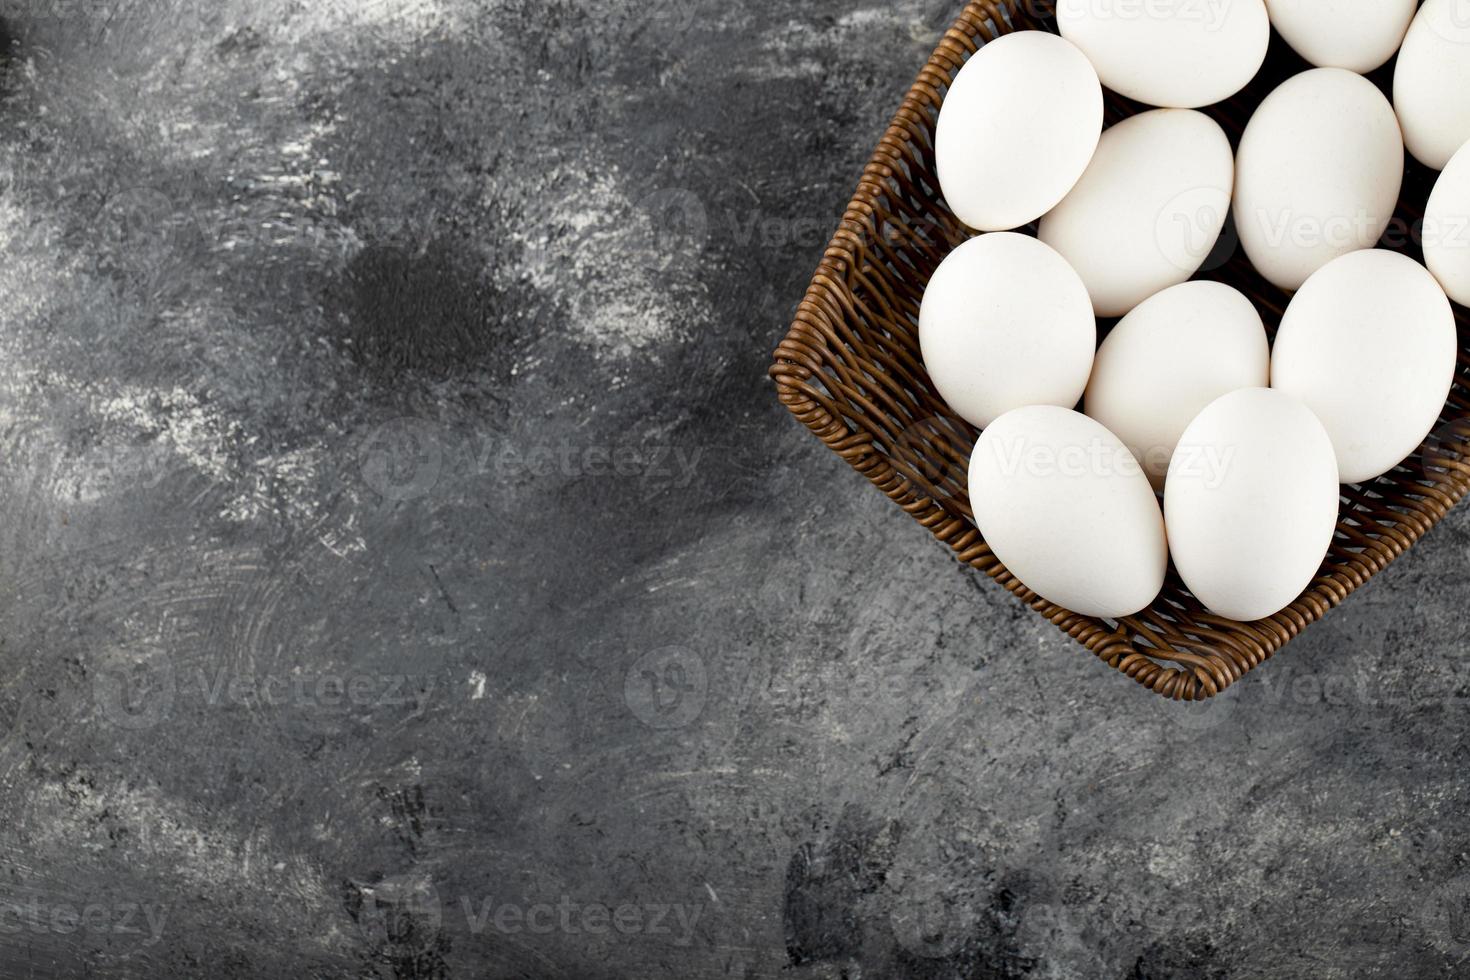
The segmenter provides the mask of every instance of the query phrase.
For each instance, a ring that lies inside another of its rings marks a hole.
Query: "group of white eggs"
[[[952,411],[983,430],[969,462],[969,494],[976,524],[1006,569],[1042,598],[1083,615],[1118,618],[1147,608],[1162,588],[1170,553],[1184,583],[1212,613],[1231,620],[1255,621],[1283,609],[1311,583],[1334,537],[1341,483],[1365,482],[1399,465],[1430,433],[1452,387],[1459,348],[1451,299],[1470,306],[1470,0],[1253,0],[1058,0],[1059,35],[1023,30],[985,44],[961,69],[946,94],[937,123],[935,154],[941,192],[958,219],[983,233],[954,248],[933,274],[920,306],[919,339],[926,370]],[[1232,204],[1241,245],[1257,272],[1293,295],[1271,346],[1257,307],[1229,285],[1192,279],[1216,244]],[[1196,109],[1240,92],[1263,65],[1272,25],[1314,68],[1289,79],[1267,96],[1249,120],[1235,154],[1219,125]],[[1427,264],[1375,247],[1390,224],[1403,182],[1405,149],[1440,171],[1421,232]],[[1103,129],[1102,85],[1157,108]],[[1393,104],[1363,76],[1397,53]],[[1097,316],[1123,318],[1097,347]],[[1040,219],[1036,236],[1012,231]]]

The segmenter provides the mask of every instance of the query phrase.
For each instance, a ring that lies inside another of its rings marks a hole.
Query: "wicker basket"
[[[1288,607],[1266,620],[1244,624],[1208,614],[1171,569],[1163,591],[1147,610],[1118,622],[1080,616],[1046,601],[1027,589],[997,561],[972,523],[964,475],[977,430],[950,413],[931,385],[918,353],[917,314],[927,280],[944,255],[969,234],[940,200],[933,156],[934,125],[944,90],[967,57],[986,41],[1015,29],[1054,29],[1054,22],[1035,0],[972,0],[943,38],[907,95],[867,166],[770,369],[781,400],[804,425],[970,565],[988,574],[1106,663],[1163,697],[1188,700],[1210,698],[1239,679],[1400,555],[1445,515],[1470,487],[1470,317],[1456,307],[1460,349],[1457,379],[1436,429],[1410,460],[1369,484],[1343,487],[1337,532],[1327,558],[1308,590]],[[1206,110],[1236,142],[1255,105],[1281,80],[1307,67],[1275,37],[1266,65],[1244,93]],[[1256,303],[1272,334],[1289,297],[1256,274],[1239,248],[1200,276],[1234,284]],[[1435,174],[1410,161],[1393,228],[1408,228],[1421,218]],[[1143,108],[1113,93],[1106,93],[1108,124]],[[1410,235],[1382,244],[1421,258]],[[1382,84],[1392,66],[1370,76]]]

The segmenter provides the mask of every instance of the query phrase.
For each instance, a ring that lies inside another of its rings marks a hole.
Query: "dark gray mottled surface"
[[[13,45],[0,117],[0,968],[4,978],[997,977],[1003,978],[1446,977],[1470,974],[1466,617],[1470,517],[1462,510],[1283,656],[1203,712],[1155,702],[970,572],[783,414],[763,376],[766,360],[879,131],[955,7],[927,0],[875,6],[647,0],[0,0]]]

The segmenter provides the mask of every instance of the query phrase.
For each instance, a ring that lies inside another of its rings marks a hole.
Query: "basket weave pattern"
[[[1470,317],[1456,307],[1460,348],[1456,381],[1435,430],[1415,454],[1390,473],[1366,485],[1342,487],[1337,533],[1323,565],[1307,591],[1284,610],[1261,622],[1241,623],[1208,614],[1171,569],[1162,594],[1143,612],[1117,622],[1076,615],[1028,591],[996,558],[974,526],[966,491],[967,462],[977,431],[949,411],[934,389],[919,356],[917,318],[924,286],[943,257],[970,234],[942,203],[935,174],[933,129],[944,90],[967,58],[982,44],[1012,30],[1052,26],[1031,12],[1031,0],[972,0],[940,41],[878,145],[786,335],[776,349],[771,373],[782,403],[812,432],[967,563],[993,578],[1104,662],[1165,698],[1195,700],[1213,697],[1257,666],[1414,544],[1470,489]],[[1236,142],[1255,105],[1282,79],[1309,66],[1273,57],[1254,82],[1234,99],[1206,110]],[[1289,296],[1264,281],[1238,250],[1226,263],[1202,275],[1235,285],[1256,303],[1273,334]],[[1411,163],[1397,217],[1407,226],[1420,219],[1433,175]],[[1107,92],[1109,124],[1139,107]],[[1420,257],[1407,239],[1399,250]]]

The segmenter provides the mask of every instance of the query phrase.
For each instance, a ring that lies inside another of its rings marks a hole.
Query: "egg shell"
[[[1418,160],[1434,169],[1443,169],[1455,152],[1470,138],[1470,3],[1465,0],[1427,0],[1411,23],[1399,54],[1394,77],[1394,102],[1408,151]]]
[[[1160,290],[1186,280],[1200,267],[1218,238],[1230,204],[1234,170],[1232,150],[1224,131],[1212,119],[1194,110],[1158,109],[1130,117],[1105,131],[1093,159],[1075,187],[1040,223],[1038,237],[1058,250],[1072,264],[1087,285],[1097,316],[1121,316]]]
[[[1161,589],[1167,565],[1167,544],[1159,504],[1132,455],[1105,426],[1079,413],[1052,406],[1028,406],[1006,413],[983,431],[973,452],[969,470],[969,496],[976,524],[995,555],[1026,586],[1049,601],[1081,615],[1115,618],[1135,613],[1149,604]]]
[[[1415,14],[1418,0],[1265,0],[1271,22],[1291,47],[1306,60],[1317,67],[1335,67],[1365,74],[1385,64],[1398,49]]]
[[[1297,398],[1317,415],[1333,441],[1342,483],[1361,483],[1388,471],[1416,449],[1432,429],[1446,401],[1456,368],[1457,340],[1452,309],[1440,285],[1422,265],[1403,255],[1381,249],[1347,254],[1324,267],[1307,282],[1288,305],[1276,336],[1271,365],[1271,386]]]
[[[1276,286],[1294,291],[1316,270],[1346,252],[1373,247],[1384,233],[1396,207],[1404,171],[1404,150],[1392,106],[1375,86],[1360,75],[1342,69],[1324,68],[1307,71],[1286,80],[1263,101],[1244,130],[1236,156],[1235,220],[1241,243],[1255,268]]]
[[[1229,392],[1209,404],[1185,429],[1170,465],[1164,495],[1164,511],[1171,553],[1180,576],[1196,597],[1215,615],[1246,622],[1269,617],[1297,599],[1316,574],[1331,543],[1338,514],[1339,491],[1333,447],[1325,429],[1311,411],[1290,395],[1264,387]]]
[[[950,252],[931,277],[920,306],[919,339],[923,362],[938,393],[959,416],[981,428],[1010,409],[1029,404],[1076,405],[1086,385],[1096,348],[1096,323],[1084,284],[1063,258],[1047,245],[1021,233],[1001,232],[973,237]]]
[[[1080,177],[1096,147],[1102,130],[1103,106],[1101,87],[1093,67],[1076,47],[1056,35],[1036,30],[1004,35],[982,46],[960,70],[944,98],[936,125],[935,152],[937,173],[944,199],[955,215],[968,226],[983,231],[1007,230],[1029,224],[1056,205]]]
[[[1452,300],[1462,305],[1470,306],[1470,142],[1467,142],[1448,163],[1439,177],[1426,206],[1423,230],[1423,245],[1426,264]]]
[[[1088,56],[1105,86],[1128,97],[1155,107],[1195,108],[1219,102],[1244,88],[1259,70],[1267,52],[1270,34],[1269,19],[1262,0],[1061,0],[1056,5],[1057,24],[1062,36],[1076,44]]]
[[[1235,288],[1216,282],[1200,281],[1180,284],[1151,297],[1122,319],[1101,343],[1084,399],[1084,411],[1117,435],[1138,458],[1155,489],[1161,489],[1173,451],[1184,430],[1205,406],[1221,395],[1240,388],[1267,386],[1269,379],[1270,350],[1263,322],[1252,303]]]

